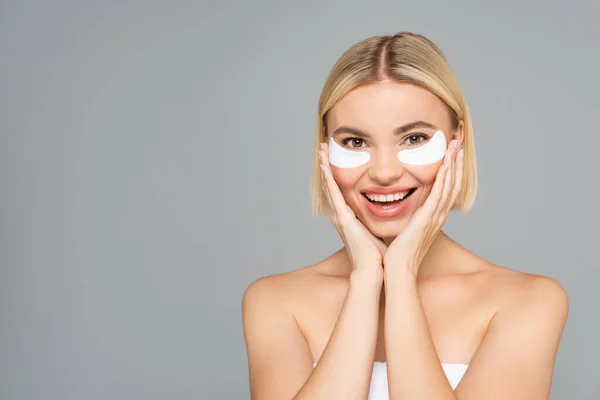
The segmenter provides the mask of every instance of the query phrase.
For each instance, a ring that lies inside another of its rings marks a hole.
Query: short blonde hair
[[[391,36],[375,36],[356,43],[342,54],[331,70],[324,84],[319,101],[312,178],[312,207],[313,215],[325,214],[330,210],[322,190],[322,184],[318,156],[320,145],[327,137],[326,114],[346,93],[360,85],[388,81],[411,83],[426,89],[437,96],[448,106],[454,129],[458,127],[460,120],[464,123],[463,138],[464,160],[463,182],[461,191],[452,209],[462,212],[470,209],[475,200],[477,189],[477,180],[475,150],[470,114],[458,80],[442,52],[433,42],[421,35],[408,32],[401,32]]]

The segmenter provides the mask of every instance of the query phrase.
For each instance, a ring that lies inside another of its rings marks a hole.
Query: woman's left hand
[[[387,275],[399,268],[406,268],[413,274],[416,280],[419,267],[428,249],[443,225],[462,187],[463,161],[463,151],[458,151],[458,140],[452,140],[449,145],[442,165],[439,169],[430,193],[424,204],[417,210],[406,227],[390,244],[385,252],[383,264]]]

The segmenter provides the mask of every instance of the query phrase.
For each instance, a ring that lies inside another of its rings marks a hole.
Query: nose
[[[396,153],[388,149],[382,149],[377,152],[373,158],[368,169],[368,175],[373,181],[383,186],[388,185],[392,185],[400,179],[404,172],[404,167],[397,157],[397,151]]]

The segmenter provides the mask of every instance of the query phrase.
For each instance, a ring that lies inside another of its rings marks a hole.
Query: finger
[[[328,188],[327,183],[325,180],[323,170],[321,165],[321,183],[322,181],[321,187],[324,194],[326,198],[329,208],[332,213],[336,212],[335,211],[329,192]]]
[[[451,151],[448,163],[448,170],[444,179],[444,185],[440,199],[437,207],[435,212],[435,216],[439,217],[444,213],[447,208],[447,204],[453,189],[454,177],[455,171],[456,149],[457,141],[451,141],[450,151]]]
[[[324,170],[324,166],[322,160],[323,158],[320,150],[319,155],[321,174],[321,187],[324,194],[327,200],[329,208],[329,216],[331,222],[338,232],[340,232],[340,229],[338,221],[338,216],[337,211],[333,202],[330,194],[329,187],[325,178]],[[344,238],[342,234],[342,241]]]
[[[443,163],[438,170],[435,181],[429,194],[423,205],[417,210],[411,219],[411,221],[405,230],[416,229],[418,230],[425,229],[430,225],[433,220],[441,192],[443,188],[443,183],[446,173],[447,167],[445,163]]]
[[[321,171],[322,183],[322,187],[325,193],[330,207],[332,212],[336,212],[336,208],[331,193],[330,182],[326,175],[325,168],[326,170],[326,165],[322,149],[319,153],[319,157],[321,161],[320,165]]]
[[[434,183],[430,192],[427,198],[422,207],[421,207],[426,214],[432,216],[437,208],[443,190],[445,178],[447,173],[448,167],[449,155],[448,157],[449,151],[447,150],[444,160],[442,164],[438,170]]]
[[[334,204],[333,204],[329,189],[329,187],[326,177],[325,179],[324,164],[322,150],[318,152],[320,164],[321,178],[321,183],[322,181],[321,187],[326,198],[331,212],[335,212]]]
[[[458,151],[456,165],[456,172],[455,181],[451,198],[449,203],[449,207],[448,211],[450,211],[454,205],[462,189],[463,176],[464,160],[464,150],[460,149],[462,150]]]
[[[340,217],[343,214],[348,217],[348,211],[351,211],[349,207],[346,203],[344,198],[333,176],[329,161],[327,150],[327,144],[323,144],[322,159],[323,157],[322,167],[324,175],[332,202],[332,203]]]

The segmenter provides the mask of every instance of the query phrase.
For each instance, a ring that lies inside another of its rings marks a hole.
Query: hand
[[[355,214],[345,201],[343,196],[333,176],[328,157],[328,144],[321,142],[321,149],[319,152],[319,157],[321,170],[322,186],[330,208],[330,218],[332,223],[339,234],[343,242],[351,260],[353,271],[358,270],[372,270],[383,279],[383,257],[386,247],[382,240],[376,237],[357,219]]]
[[[389,245],[384,257],[384,266],[386,274],[391,270],[398,268],[406,268],[416,277],[421,263],[429,247],[444,224],[451,209],[454,204],[462,186],[463,164],[463,151],[458,151],[458,141],[453,140],[448,147],[443,164],[439,169],[432,189],[425,202],[415,213],[404,230]]]

